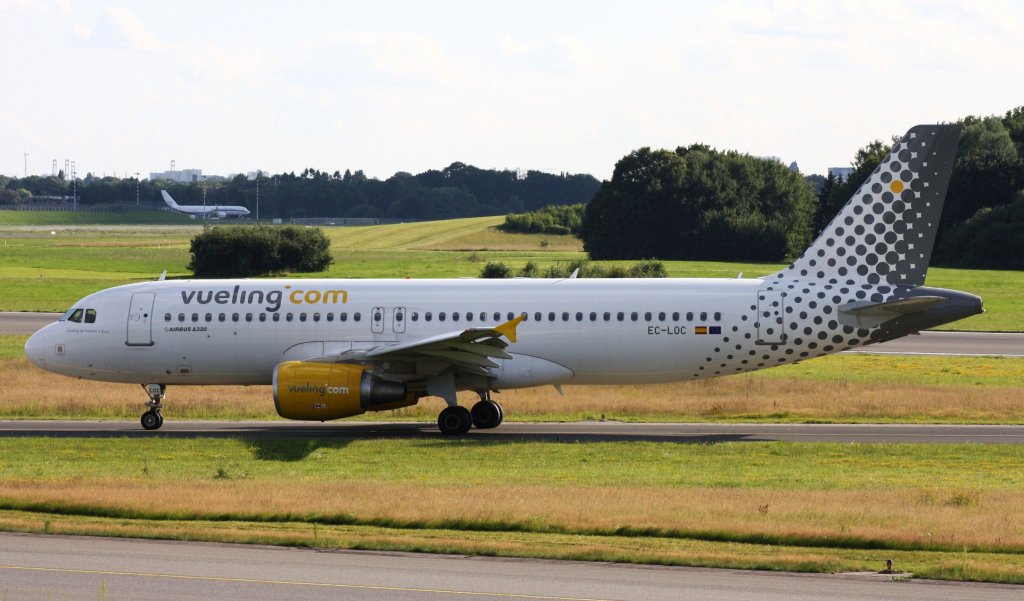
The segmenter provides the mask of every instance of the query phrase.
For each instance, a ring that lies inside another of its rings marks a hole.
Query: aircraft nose
[[[43,332],[39,331],[34,334],[26,341],[25,348],[25,354],[32,363],[41,368],[46,369],[44,349],[45,349],[45,343],[43,339]]]

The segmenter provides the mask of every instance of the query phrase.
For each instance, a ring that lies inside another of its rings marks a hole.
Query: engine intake
[[[415,404],[418,398],[409,393],[405,384],[383,380],[374,376],[368,368],[356,365],[289,361],[276,365],[273,376],[273,395],[276,409],[279,415],[287,419],[317,421],[331,420],[362,414],[368,410],[375,411],[397,408]]]

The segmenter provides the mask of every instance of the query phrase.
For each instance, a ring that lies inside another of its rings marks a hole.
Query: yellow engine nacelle
[[[392,409],[415,404],[417,400],[416,396],[409,393],[405,384],[383,380],[376,377],[365,367],[356,365],[290,361],[276,365],[273,376],[273,397],[278,414],[287,419],[317,421],[332,420],[360,414],[368,410],[379,410]]]

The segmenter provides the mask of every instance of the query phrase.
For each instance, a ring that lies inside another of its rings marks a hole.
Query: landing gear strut
[[[155,430],[160,428],[163,424],[163,418],[161,414],[162,402],[165,397],[166,386],[162,384],[144,384],[143,387],[146,391],[150,399],[145,405],[151,409],[142,414],[140,421],[142,426],[146,430]]]

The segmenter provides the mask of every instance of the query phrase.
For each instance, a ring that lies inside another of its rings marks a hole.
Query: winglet
[[[517,338],[516,330],[518,325],[525,319],[526,315],[521,315],[493,329],[506,337],[510,342],[515,343]]]

